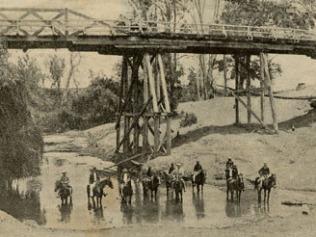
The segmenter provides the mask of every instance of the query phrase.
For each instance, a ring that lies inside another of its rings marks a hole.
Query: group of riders
[[[181,181],[185,192],[186,186],[185,180],[186,176],[182,163],[176,163],[178,164],[171,163],[167,173],[172,181]],[[231,181],[236,180],[239,176],[243,176],[238,171],[237,165],[229,158],[226,163],[225,174],[227,183]],[[97,186],[100,181],[100,177],[98,173],[95,167],[90,170],[89,181],[90,198],[93,196],[93,189]],[[258,171],[259,177],[256,178],[255,183],[256,187],[260,187],[265,180],[270,177],[270,170],[266,163],[264,163],[263,167]],[[131,181],[132,178],[130,172],[125,168],[121,171],[120,182],[120,190]],[[160,185],[160,174],[155,170],[150,167],[149,166],[146,172],[142,172],[142,176],[150,180],[157,179]],[[70,184],[70,180],[66,172],[63,172],[59,182],[63,189],[67,189],[72,194],[72,188]],[[193,173],[191,177],[193,186],[195,184],[195,180],[198,175],[203,172],[205,176],[205,174],[201,164],[197,161],[193,169]],[[107,194],[105,193],[102,195],[106,196]]]

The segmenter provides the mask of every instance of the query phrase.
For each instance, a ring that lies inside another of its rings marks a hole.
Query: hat
[[[177,166],[182,166],[182,162],[181,164],[180,162],[175,165]]]
[[[66,174],[68,172],[64,171],[63,170],[62,174]]]
[[[121,171],[123,172],[127,172],[129,171],[125,168]]]

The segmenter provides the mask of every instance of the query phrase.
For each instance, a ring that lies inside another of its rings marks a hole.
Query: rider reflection
[[[241,217],[241,210],[240,205],[239,203],[235,203],[228,201],[227,200],[225,208],[225,212],[227,217],[235,218],[237,217]]]
[[[126,224],[132,224],[133,222],[133,209],[126,203],[122,202],[121,205],[121,211],[123,214],[123,223]]]
[[[58,206],[60,213],[61,218],[60,219],[61,222],[68,223],[70,222],[72,209],[72,204],[63,204]]]
[[[197,219],[200,219],[205,217],[205,209],[204,200],[203,193],[202,195],[199,191],[198,193],[193,192],[192,195],[193,195],[192,200],[192,202],[196,212]]]
[[[167,200],[166,203],[166,209],[165,214],[166,218],[171,218],[169,219],[175,220],[178,222],[183,222],[184,220],[184,215],[183,206],[181,202],[177,202],[174,200]]]

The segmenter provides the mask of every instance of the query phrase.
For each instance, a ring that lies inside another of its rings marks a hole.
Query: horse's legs
[[[260,205],[261,201],[261,193],[262,189],[259,189],[258,192],[258,202]]]
[[[264,189],[264,204],[266,201],[266,189]]]
[[[267,203],[269,204],[270,195],[271,189],[268,189],[268,193],[267,196],[268,194],[267,199]]]

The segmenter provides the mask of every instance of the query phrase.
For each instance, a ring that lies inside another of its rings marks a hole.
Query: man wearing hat
[[[99,175],[98,175],[96,167],[94,167],[90,170],[89,183],[90,197],[94,196],[93,195],[93,190],[97,183],[100,179]]]
[[[186,186],[183,178],[184,176],[184,170],[182,166],[183,166],[182,163],[178,163],[176,164],[177,168],[176,175],[176,179],[180,180],[183,184],[184,190],[184,191],[186,190]]]
[[[267,163],[264,163],[263,167],[258,171],[260,178],[259,176],[256,180],[256,183],[261,186],[263,181],[270,176],[270,170],[268,166],[267,167]]]
[[[62,177],[60,178],[60,182],[63,187],[70,190],[70,192],[72,191],[72,187],[70,185],[70,181],[69,177],[68,177],[66,172],[64,172],[66,171],[62,172]]]

